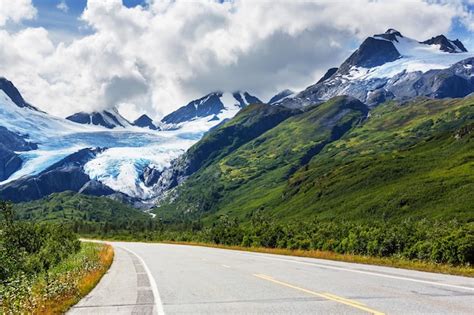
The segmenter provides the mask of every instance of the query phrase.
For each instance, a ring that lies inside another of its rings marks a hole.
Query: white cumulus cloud
[[[36,16],[37,12],[32,4],[31,0],[0,0],[0,26],[6,25],[5,24],[10,21],[13,22],[20,22],[21,20],[30,19]]]

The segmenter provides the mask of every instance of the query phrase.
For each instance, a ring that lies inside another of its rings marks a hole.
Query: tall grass
[[[70,256],[48,271],[35,275],[29,275],[22,273],[15,277],[9,279],[0,285],[1,304],[1,310],[6,314],[58,314],[63,313],[93,289],[98,282],[108,269],[113,261],[113,248],[109,245],[94,243],[83,243],[81,247],[80,251]]]

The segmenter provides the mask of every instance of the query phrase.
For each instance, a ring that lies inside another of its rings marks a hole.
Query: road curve
[[[69,314],[474,314],[474,278],[453,276],[391,268],[307,258],[274,255],[192,246],[161,244],[113,242],[115,257],[111,268],[98,285],[87,297],[70,310]]]

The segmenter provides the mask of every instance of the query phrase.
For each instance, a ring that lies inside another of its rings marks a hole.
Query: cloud
[[[5,45],[0,46],[0,59],[9,61],[0,63],[0,74],[14,81],[30,102],[49,112],[63,116],[82,110],[94,110],[117,106],[132,119],[143,111],[156,118],[171,111],[193,99],[215,90],[233,91],[246,90],[264,99],[284,88],[301,89],[315,82],[330,67],[339,65],[364,38],[392,27],[398,29],[407,36],[422,40],[450,30],[453,19],[462,17],[467,24],[469,12],[460,2],[438,1],[378,1],[366,0],[344,1],[249,1],[239,0],[221,3],[216,1],[185,2],[181,1],[149,1],[147,6],[125,7],[120,0],[90,0],[80,19],[91,28],[91,33],[68,44],[62,43],[53,46],[46,30],[29,28],[13,34],[0,29],[0,39]],[[25,14],[20,18],[1,13],[0,19],[16,21],[34,16]]]
[[[37,13],[36,9],[35,9],[30,0],[17,0],[13,1],[9,0],[0,0],[0,26],[4,26],[8,21],[16,23],[26,19],[31,19],[35,17]]]
[[[69,9],[68,4],[67,6],[66,0],[62,0],[57,4],[56,8],[59,10],[65,12],[63,13],[68,13]]]

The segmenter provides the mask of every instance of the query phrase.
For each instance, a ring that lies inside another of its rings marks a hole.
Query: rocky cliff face
[[[13,83],[5,78],[1,77],[0,78],[0,90],[4,91],[5,93],[18,107],[23,108],[27,108],[32,109],[37,111],[37,109],[25,101],[18,90],[13,84]]]

